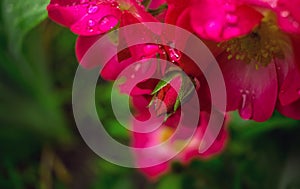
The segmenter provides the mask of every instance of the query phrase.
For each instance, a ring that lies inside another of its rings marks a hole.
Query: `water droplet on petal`
[[[81,0],[80,3],[80,4],[84,4],[89,2],[89,0]]]
[[[253,113],[252,102],[247,99],[247,95],[246,94],[242,94],[242,103],[241,107],[239,111],[240,115],[243,119],[251,119],[253,115]]]
[[[136,71],[137,71],[141,68],[141,64],[137,64],[134,69]]]
[[[300,95],[300,89],[297,90],[298,95]]]
[[[110,15],[103,17],[99,22],[98,28],[100,28],[98,29],[104,32],[111,30],[118,22],[118,19],[115,17],[111,15]]]
[[[285,18],[289,16],[290,14],[290,12],[286,11],[281,11],[280,13],[281,17]]]
[[[169,56],[171,60],[171,62],[178,62],[179,61],[181,57],[181,54],[178,50],[171,48],[169,50]]]
[[[267,0],[271,2],[268,2],[272,8],[276,8],[277,6],[277,1],[279,0]]]
[[[88,27],[87,29],[89,33],[90,31],[90,33],[94,32],[94,29],[92,27]]]
[[[96,24],[97,23],[93,20],[92,19],[88,20],[88,26],[90,27],[94,27]]]
[[[233,4],[226,3],[224,6],[224,10],[229,12],[233,12],[236,11],[236,6]]]
[[[200,85],[201,85],[199,80],[195,77],[194,80],[195,88],[196,90],[200,89]]]
[[[87,9],[87,13],[92,14],[96,13],[98,10],[98,6],[96,5],[89,5]]]
[[[211,37],[216,38],[218,38],[221,34],[222,30],[222,26],[219,22],[213,21],[211,21],[207,23],[205,27],[206,34]]]
[[[151,55],[157,53],[159,51],[159,47],[156,45],[146,45],[143,50],[144,50],[145,54],[147,55]]]
[[[117,8],[119,7],[119,4],[118,3],[114,1],[114,2],[111,3],[111,6]]]
[[[238,20],[238,17],[235,15],[231,14],[227,14],[226,17],[227,22],[231,24],[236,24]]]
[[[296,21],[293,21],[292,25],[294,26],[292,27],[299,28],[300,24]]]

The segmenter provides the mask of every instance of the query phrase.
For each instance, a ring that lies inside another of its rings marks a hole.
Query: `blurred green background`
[[[182,188],[193,189],[300,189],[300,122],[282,117],[277,112],[269,122],[259,123],[241,120],[236,114],[232,114],[229,128],[230,139],[225,150],[221,155],[205,161],[195,160],[186,167],[177,162],[173,163],[171,172],[156,181],[149,181],[136,169],[123,168],[109,163],[95,155],[85,144],[81,138],[75,125],[72,113],[71,101],[72,83],[78,65],[74,53],[74,48],[76,37],[67,29],[59,26],[47,19],[46,6],[49,0],[0,0],[0,135],[0,189],[9,189],[37,188],[46,189],[55,188],[104,189],[108,188],[113,189],[178,189]],[[111,83],[102,81],[96,94],[96,101],[98,108],[98,112],[108,132],[115,138],[124,143],[129,143],[128,133],[114,119],[110,105],[110,97]]]

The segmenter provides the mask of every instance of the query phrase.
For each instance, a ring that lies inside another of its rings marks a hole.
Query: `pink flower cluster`
[[[238,110],[240,115],[243,119],[250,119],[261,122],[269,119],[275,110],[288,117],[295,119],[300,119],[300,13],[300,0],[176,0],[154,0],[150,1],[128,0],[52,0],[47,8],[50,19],[66,27],[79,36],[76,45],[76,55],[79,62],[91,46],[106,33],[117,28],[137,23],[152,22],[162,22],[175,25],[185,29],[197,35],[209,48],[215,57],[221,69],[225,80],[227,97],[227,111]],[[201,106],[198,128],[192,140],[186,148],[176,156],[177,160],[187,164],[192,158],[207,158],[220,152],[224,147],[227,139],[226,124],[225,122],[216,140],[205,153],[199,154],[198,150],[199,142],[207,128],[207,123],[211,106],[210,91],[207,83],[201,71],[193,61],[184,54],[171,47],[152,44],[135,45],[116,54],[104,67],[100,75],[106,80],[115,80],[122,71],[129,65],[146,58],[155,58],[169,61],[181,68],[193,82],[193,86],[185,86],[184,78],[175,70],[169,70],[163,65],[159,67],[155,64],[148,67],[145,73],[150,76],[159,71],[163,75],[170,77],[169,81],[175,83],[181,90],[181,99],[171,85],[154,79],[149,79],[138,84],[133,91],[127,91],[125,84],[121,85],[121,90],[131,96],[136,118],[140,120],[146,120],[149,116],[148,106],[153,106],[157,116],[167,113],[164,124],[152,133],[132,133],[132,146],[142,148],[158,144],[164,141],[176,130],[181,108],[178,102],[188,100],[191,92],[188,88],[195,87]],[[170,164],[166,162],[152,167],[140,169],[150,178],[154,178],[169,170]],[[153,155],[162,156],[169,150],[176,150],[176,144],[167,149],[165,153],[158,153]],[[143,162],[143,154],[136,154],[137,164]],[[153,99],[159,99],[159,103],[153,103]],[[88,68],[94,65],[82,65]],[[129,77],[126,82],[131,82]]]

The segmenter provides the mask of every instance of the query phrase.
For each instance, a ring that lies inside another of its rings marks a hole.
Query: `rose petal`
[[[75,23],[81,19],[87,14],[86,11],[88,5],[84,4],[85,5],[76,4],[72,6],[66,6],[69,4],[60,4],[52,3],[47,6],[48,14],[49,18],[50,18],[54,21],[66,27],[70,27]]]
[[[81,60],[86,53],[92,46],[94,44],[103,36],[101,35],[96,35],[94,36],[80,36],[78,37],[76,42],[75,49],[76,56],[78,60],[78,61],[82,61]],[[89,67],[93,67],[92,65],[90,66],[86,66]]]
[[[89,5],[86,9],[86,14],[79,20],[70,27],[71,31],[76,34],[86,36],[96,35],[108,32],[110,30],[117,25],[121,17],[121,11],[117,8],[113,7],[109,5],[105,5],[99,4],[101,5]],[[90,12],[93,12],[89,14],[89,10],[89,9],[93,9]],[[90,6],[95,7],[94,9],[90,8]]]
[[[296,101],[288,105],[284,106],[283,106],[279,103],[277,103],[277,110],[282,114],[287,117],[298,120],[300,120],[300,100],[299,100],[297,101]]]
[[[280,85],[279,100],[281,104],[281,105],[285,106],[296,101],[300,98],[300,70],[296,68],[299,65],[297,65],[300,61],[299,56],[297,56],[300,51],[299,47],[296,45],[299,44],[300,46],[300,38],[298,37],[290,36],[293,47],[291,50],[293,50],[293,52],[287,50],[286,48],[285,58],[283,59],[275,59],[276,66],[277,66],[278,77],[279,87]]]
[[[274,9],[277,14],[278,22],[279,25],[282,30],[286,32],[291,33],[300,34],[300,10],[299,12],[300,4],[300,0],[294,0],[290,1],[286,0],[278,0],[277,5]]]
[[[255,68],[255,65],[251,64],[247,64],[241,61],[234,60],[228,61],[227,58],[227,54],[225,54],[221,57],[219,57],[220,66],[223,73],[224,78],[226,86],[227,92],[228,103],[227,107],[228,111],[238,109],[242,118],[247,119],[252,119],[256,121],[265,121],[270,118],[274,110],[277,98],[278,85],[275,64],[272,62],[266,67]]]
[[[252,8],[246,5],[242,5],[235,3],[229,4],[222,1],[216,1],[218,0],[210,1],[197,1],[193,6],[191,13],[191,24],[193,28],[199,36],[208,39],[216,41],[222,41],[247,34],[256,26],[259,24],[263,16],[259,12]]]

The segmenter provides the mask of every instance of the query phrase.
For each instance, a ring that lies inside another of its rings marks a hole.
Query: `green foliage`
[[[47,17],[47,12],[45,11],[46,5],[50,2],[47,0],[30,1],[18,0],[3,0],[1,3],[3,23],[3,28],[5,29],[8,39],[8,43],[10,48],[18,57],[18,52],[21,48],[22,42],[26,34],[37,25]]]

